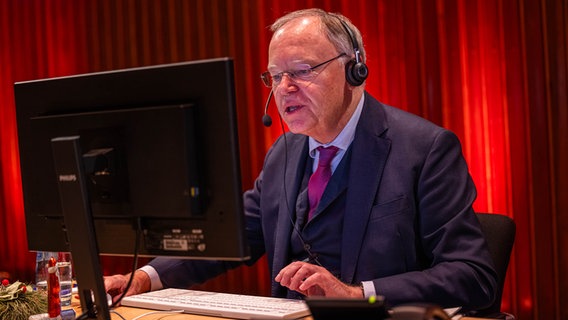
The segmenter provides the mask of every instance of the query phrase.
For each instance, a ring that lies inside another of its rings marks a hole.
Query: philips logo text
[[[59,181],[64,182],[72,182],[77,181],[77,176],[74,174],[69,174],[65,175],[59,175]]]

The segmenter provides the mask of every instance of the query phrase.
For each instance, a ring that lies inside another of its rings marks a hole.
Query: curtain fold
[[[379,0],[350,1],[208,0],[173,0],[151,1],[121,0],[0,0],[0,240],[4,250],[0,270],[10,272],[12,277],[27,281],[33,280],[34,255],[27,251],[19,166],[13,83],[18,81],[226,56],[234,57],[243,188],[249,188],[262,167],[263,157],[271,143],[282,133],[274,103],[268,111],[275,121],[271,128],[262,127],[261,119],[268,91],[260,82],[259,75],[267,65],[267,48],[271,35],[267,26],[284,13],[306,7],[316,7],[343,13],[361,29],[365,43],[370,73],[366,89],[381,101],[424,117],[455,132],[463,144],[464,152],[479,193],[475,210],[511,215],[517,223],[517,237],[503,297],[503,308],[521,319],[568,319],[568,312],[560,303],[568,300],[568,236],[565,231],[568,226],[568,93],[568,3],[564,0],[413,0],[401,1]],[[264,261],[251,269],[242,268],[207,283],[201,288],[269,295],[270,283]],[[125,272],[130,266],[128,259],[103,257],[106,273]]]

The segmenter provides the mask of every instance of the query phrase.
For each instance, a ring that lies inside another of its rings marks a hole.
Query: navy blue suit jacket
[[[411,302],[432,302],[446,307],[463,306],[468,310],[479,309],[492,303],[496,286],[496,274],[476,217],[472,208],[476,192],[457,138],[453,133],[412,114],[382,104],[366,93],[364,107],[358,124],[344,176],[348,182],[342,189],[329,193],[327,189],[317,211],[344,208],[340,277],[343,282],[356,284],[361,281],[373,281],[377,294],[384,295],[392,305]],[[291,211],[295,207],[308,155],[308,140],[306,136],[288,133],[274,144],[266,155],[264,166],[252,189],[246,192],[244,198],[248,234],[253,256],[252,263],[263,255],[267,255],[272,278],[285,266],[290,263]],[[206,280],[237,264],[223,262],[175,261],[159,258],[151,262],[158,272],[164,286],[186,286]],[[272,295],[285,296],[286,290],[272,279]]]

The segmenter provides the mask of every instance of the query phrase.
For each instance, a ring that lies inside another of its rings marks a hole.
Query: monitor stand
[[[87,314],[87,319],[110,320],[109,308],[99,258],[99,254],[89,197],[85,177],[79,140],[79,136],[55,138],[51,140],[56,174],[67,237],[69,242],[78,286],[81,305],[83,312]]]

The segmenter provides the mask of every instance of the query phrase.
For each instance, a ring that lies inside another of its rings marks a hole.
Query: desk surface
[[[162,313],[155,313],[143,317],[143,320],[179,320],[183,319],[188,320],[211,320],[215,319],[219,320],[224,319],[226,320],[227,318],[214,317],[188,314]],[[128,307],[122,306],[115,309],[115,311],[121,315],[125,319],[129,320],[139,316],[153,312],[157,311],[147,309]],[[78,301],[74,300],[71,307],[73,307],[78,315],[82,312]],[[117,314],[111,313],[111,320],[122,320]],[[474,320],[485,319],[485,318],[462,317],[461,320]],[[313,320],[312,317],[306,317],[302,320]]]
[[[205,320],[220,319],[227,319],[224,318],[204,316],[185,314],[168,314],[166,318],[164,312],[163,313],[144,316],[143,320],[156,320],[160,319],[165,320],[165,319],[170,320],[193,319]],[[120,307],[115,310],[121,314],[124,318],[128,320],[140,315],[153,311],[151,310],[143,309],[127,307]],[[472,320],[476,319],[480,320],[481,318],[464,317],[460,320]],[[117,315],[111,314],[113,320],[122,320]],[[302,320],[313,320],[312,317],[306,317]]]

